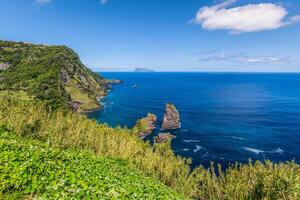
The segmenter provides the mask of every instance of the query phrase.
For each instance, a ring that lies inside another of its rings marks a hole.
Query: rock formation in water
[[[162,130],[169,129],[176,129],[180,128],[180,121],[179,114],[176,108],[173,104],[169,103],[167,103],[165,109],[163,120],[161,128]]]
[[[156,115],[152,114],[153,113],[149,113],[148,112],[147,117],[137,120],[136,126],[135,126],[138,130],[138,134],[140,137],[144,137],[152,133],[152,132],[155,128],[155,126],[157,119]]]
[[[158,143],[162,143],[166,141],[170,141],[175,138],[177,137],[169,133],[159,133],[158,136],[155,137],[155,142]]]
[[[114,79],[108,79],[107,82],[109,84],[120,84],[124,82],[122,80]]]

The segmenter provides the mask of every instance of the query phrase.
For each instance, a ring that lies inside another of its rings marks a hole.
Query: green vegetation
[[[97,99],[105,94],[106,82],[105,80],[85,67],[80,61],[78,55],[68,48],[64,46],[54,46],[27,44],[20,42],[14,42],[0,41],[0,69],[0,94],[5,95],[8,93],[22,92],[25,97],[29,97],[45,101],[54,108],[61,107],[72,107],[80,112],[99,108],[100,106]]]
[[[300,200],[300,166],[294,162],[280,163],[275,164],[269,161],[251,163],[243,165],[237,164],[233,165],[223,172],[221,167],[206,169],[201,166],[191,170],[190,165],[192,160],[176,156],[173,152],[169,141],[153,145],[140,139],[140,132],[151,126],[145,120],[139,121],[137,127],[130,129],[117,127],[112,128],[104,124],[99,124],[83,115],[72,111],[70,107],[78,111],[86,111],[100,107],[96,99],[104,95],[107,81],[85,68],[75,53],[67,47],[61,46],[49,46],[0,41],[0,195],[0,199],[30,199],[34,198],[61,199],[127,199],[180,199],[180,195],[192,199],[233,200],[237,199],[246,200],[263,199],[268,200],[283,199]],[[154,116],[150,116],[151,124],[154,120]]]
[[[148,113],[146,117],[139,119],[136,122],[135,129],[137,129],[139,134],[138,135],[138,136],[143,137],[148,135],[152,133],[152,132],[155,128],[155,126],[157,119],[156,115],[152,114],[153,113]]]
[[[125,161],[118,159],[98,157],[89,153],[70,151],[63,151],[50,148],[49,146],[36,141],[17,137],[12,133],[7,132],[0,128],[0,199],[29,199],[34,198],[39,199],[134,199],[182,199],[168,188],[162,184],[150,178],[144,177],[133,169],[127,166]]]
[[[174,104],[170,103],[168,103],[167,102],[166,107],[169,107],[173,110],[177,110]]]
[[[5,126],[9,131],[14,131],[17,136],[24,138],[37,139],[44,143],[48,144],[50,147],[73,151],[84,151],[94,155],[108,158],[113,157],[121,159],[126,161],[130,167],[140,171],[143,175],[160,181],[188,198],[197,199],[277,199],[300,199],[300,166],[293,162],[275,164],[271,162],[267,161],[263,163],[258,162],[245,165],[235,165],[229,168],[224,173],[219,169],[205,169],[201,166],[191,171],[189,166],[190,160],[175,156],[170,147],[170,143],[166,142],[152,146],[148,143],[145,143],[136,136],[136,129],[131,130],[118,128],[113,129],[107,126],[88,119],[83,115],[63,110],[57,110],[53,111],[49,106],[42,102],[38,101],[21,101],[10,98],[2,98],[0,101],[0,126]],[[214,174],[217,170],[219,175]]]

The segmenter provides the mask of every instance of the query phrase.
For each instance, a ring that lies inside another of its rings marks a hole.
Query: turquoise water
[[[171,132],[177,136],[172,142],[172,147],[176,154],[192,158],[194,165],[202,164],[207,167],[210,161],[219,162],[226,166],[230,162],[247,162],[249,158],[256,160],[269,159],[275,161],[284,161],[294,159],[300,163],[300,74],[260,74],[238,73],[102,73],[103,77],[123,80],[124,84],[116,85],[103,102],[104,106],[102,110],[91,113],[89,117],[94,118],[100,122],[104,122],[112,126],[118,125],[132,127],[138,118],[142,118],[149,112],[156,114],[158,118],[158,129],[148,139],[152,141],[154,136],[159,133],[160,124],[163,115],[165,103],[170,102],[174,103],[180,113],[182,128]],[[136,84],[139,88],[132,88]]]

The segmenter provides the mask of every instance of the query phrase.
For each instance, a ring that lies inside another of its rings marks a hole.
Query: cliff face
[[[83,112],[99,108],[100,106],[98,99],[105,94],[106,88],[106,80],[88,69],[81,62],[77,54],[69,48],[65,46],[57,46],[37,45],[19,42],[0,41],[0,94],[4,94],[8,92],[16,95],[21,98],[36,98],[45,101],[53,107],[71,107],[74,111]]]

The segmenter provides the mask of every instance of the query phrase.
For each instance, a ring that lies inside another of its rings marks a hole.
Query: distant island
[[[146,68],[136,68],[135,67],[134,72],[154,72],[154,70]]]

